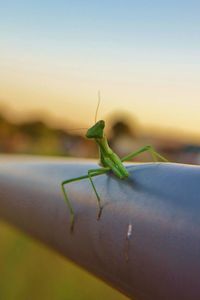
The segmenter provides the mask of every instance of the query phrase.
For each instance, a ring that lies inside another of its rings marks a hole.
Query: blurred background
[[[101,90],[101,102],[97,118],[106,120],[106,133],[113,149],[121,156],[148,144],[153,145],[157,151],[171,161],[181,163],[200,164],[200,83],[200,23],[199,14],[200,4],[196,1],[143,1],[119,0],[101,1],[93,0],[79,1],[31,1],[7,1],[1,3],[0,15],[1,37],[0,63],[0,154],[35,155],[98,158],[98,153],[96,145],[84,137],[87,128],[94,124],[98,90]],[[65,260],[5,224],[0,223],[0,299],[125,299],[125,297]],[[150,156],[146,152],[135,161],[150,161]]]

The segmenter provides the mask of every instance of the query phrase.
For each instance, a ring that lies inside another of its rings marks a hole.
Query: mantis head
[[[103,132],[105,125],[105,121],[101,120],[97,122],[96,121],[95,125],[94,125],[90,128],[88,130],[86,134],[86,137],[90,139],[91,137],[91,139],[95,138],[99,139],[103,138],[104,133]]]

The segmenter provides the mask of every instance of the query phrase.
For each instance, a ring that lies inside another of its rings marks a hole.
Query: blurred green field
[[[0,299],[5,300],[38,300],[42,299],[55,300],[70,300],[74,299],[87,300],[92,299],[127,300],[127,298],[107,285],[76,266],[70,262],[21,233],[4,223],[0,221]]]

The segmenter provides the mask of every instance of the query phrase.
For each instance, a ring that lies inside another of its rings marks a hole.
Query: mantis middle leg
[[[91,183],[94,191],[96,195],[98,203],[99,209],[99,211],[97,217],[98,221],[100,218],[103,207],[102,205],[101,207],[101,200],[97,191],[93,182],[92,177],[93,176],[95,176],[103,174],[110,170],[110,168],[109,167],[105,168],[107,167],[99,169],[92,169],[88,171],[88,176]]]
[[[102,174],[108,171],[110,169],[108,168],[101,168],[99,169],[89,170],[87,175],[82,176],[74,178],[69,179],[62,182],[61,185],[62,191],[64,195],[64,199],[69,209],[70,215],[70,228],[71,232],[73,231],[74,227],[74,221],[75,215],[74,210],[69,199],[66,191],[64,186],[69,183],[79,181],[85,179],[89,179],[91,183],[97,197],[98,201],[98,203],[100,202],[100,198],[96,190],[93,182],[91,177],[97,176]],[[101,207],[100,205],[99,203],[99,207]]]
[[[152,155],[153,159],[158,158],[166,162],[168,162],[168,160],[166,159],[158,153],[156,152],[152,146],[148,145],[146,146],[145,146],[136,151],[132,152],[126,156],[121,159],[122,163],[123,161],[127,161],[137,156],[142,153],[147,152],[148,152]]]

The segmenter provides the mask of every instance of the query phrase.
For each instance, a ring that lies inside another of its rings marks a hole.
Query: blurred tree
[[[124,135],[135,136],[135,132],[133,132],[128,124],[122,120],[117,120],[119,121],[116,121],[112,127],[112,136],[116,138],[121,135]]]
[[[115,152],[119,154],[117,155],[123,156],[132,151],[137,147],[138,140],[137,127],[135,124],[134,120],[128,116],[124,115],[120,116],[122,117],[119,116],[115,119],[111,128],[111,136],[109,140],[109,142],[111,146]]]

